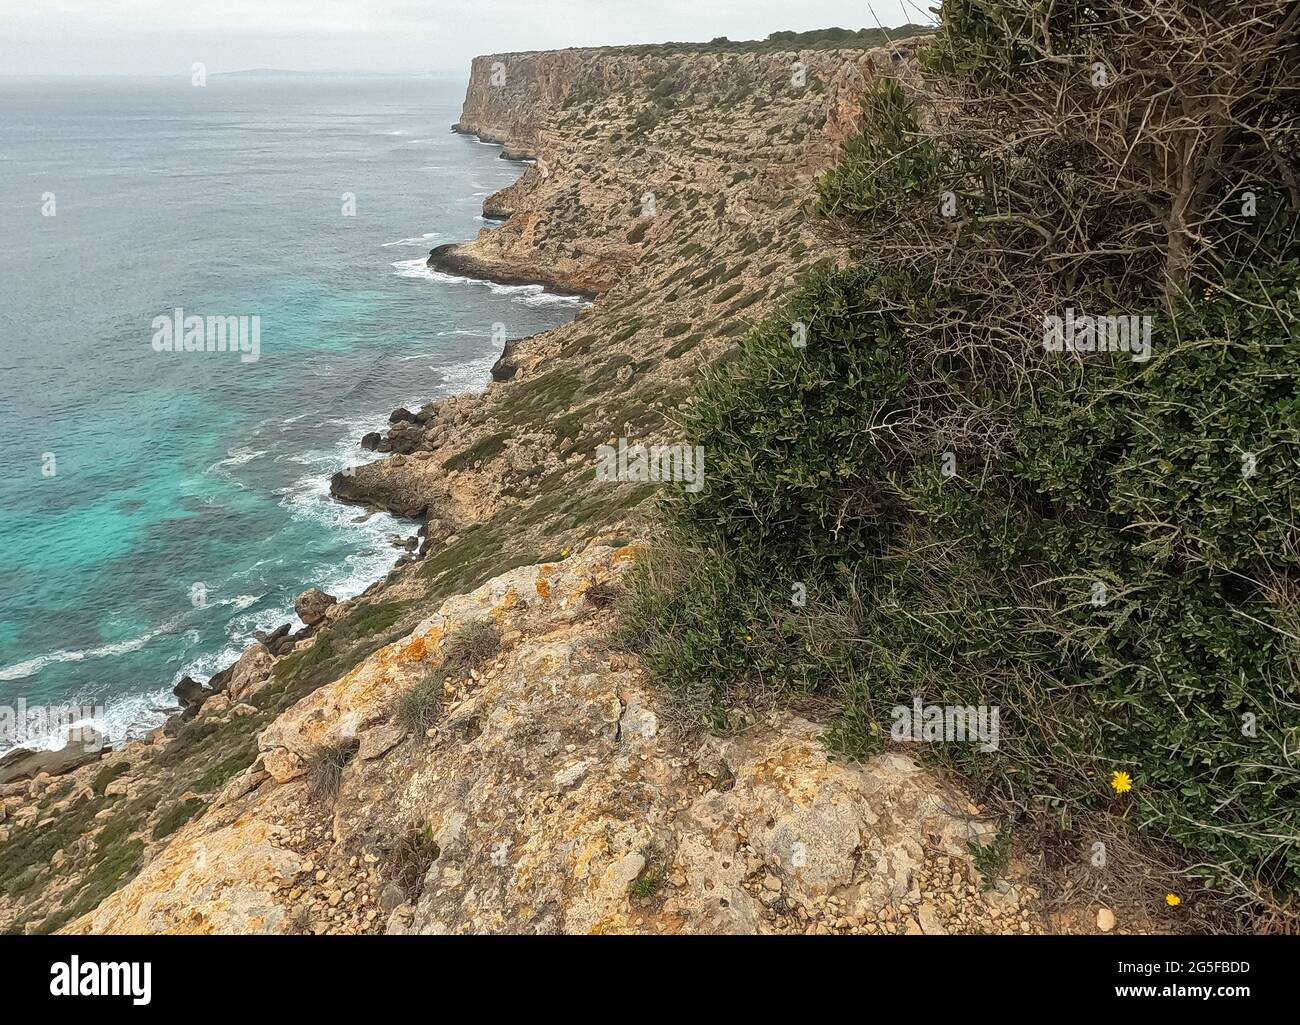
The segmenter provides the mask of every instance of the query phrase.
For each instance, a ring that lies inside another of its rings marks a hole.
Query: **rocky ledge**
[[[428,267],[450,274],[488,280],[507,285],[542,285],[559,294],[588,298],[594,298],[596,293],[586,288],[576,286],[571,277],[548,274],[539,269],[534,269],[530,272],[522,271],[492,263],[477,257],[468,246],[452,243],[442,245],[431,250],[427,262]]]
[[[637,548],[598,541],[564,562],[519,568],[447,601],[406,635],[298,703],[259,735],[259,761],[232,780],[199,820],[186,824],[138,876],[67,930],[101,933],[315,932],[462,933],[507,932],[905,932],[1036,931],[1051,927],[1023,866],[1012,865],[998,884],[985,889],[971,853],[996,835],[997,824],[903,753],[888,753],[861,765],[833,762],[811,722],[777,715],[738,739],[682,738],[663,726],[671,715],[636,660],[609,648],[608,587],[635,560]],[[402,725],[402,698],[431,679],[441,681],[427,730]],[[497,640],[476,665],[445,668],[456,638],[487,626]],[[337,780],[322,789],[320,752],[342,752]]]

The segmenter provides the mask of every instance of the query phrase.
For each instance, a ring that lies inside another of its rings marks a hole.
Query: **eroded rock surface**
[[[583,598],[590,586],[617,576],[635,559],[637,549],[598,541],[562,562],[519,568],[450,600],[405,636],[294,705],[259,734],[259,760],[230,782],[204,815],[185,826],[131,882],[67,929],[74,932],[259,932],[530,933],[1030,930],[1037,927],[1033,892],[1020,883],[982,891],[970,851],[996,831],[963,794],[897,751],[860,764],[832,761],[813,724],[780,715],[736,738],[683,737],[664,729],[668,709],[635,658],[608,648],[609,614]],[[393,721],[397,699],[436,672],[449,639],[468,626],[488,619],[499,628],[501,651],[480,668],[449,676],[442,685],[442,713],[428,735],[406,733]],[[342,742],[354,746],[335,799],[313,796],[310,766],[318,753]],[[401,860],[400,840],[421,836],[426,861],[412,877]]]
[[[593,449],[618,439],[678,441],[673,424],[698,372],[789,298],[800,275],[842,249],[805,210],[814,182],[858,120],[862,88],[878,73],[908,73],[912,42],[870,50],[644,57],[612,52],[506,55],[508,87],[488,90],[491,57],[477,62],[460,127],[505,142],[507,155],[537,159],[517,183],[484,203],[507,222],[454,251],[495,277],[545,280],[598,297],[566,326],[508,344],[485,393],[459,394],[394,414],[364,445],[385,456],[334,477],[337,498],[424,520],[417,552],[405,552],[388,578],[354,599],[300,609],[307,629],[256,644],[209,682],[195,713],[73,772],[0,785],[0,930],[92,932],[848,932],[1031,931],[1045,928],[1037,896],[1017,863],[985,890],[969,853],[994,828],[959,790],[895,751],[861,765],[831,760],[814,725],[785,714],[727,740],[681,737],[665,727],[675,716],[636,660],[609,647],[613,615],[585,592],[628,566],[657,484],[595,481]],[[428,736],[397,725],[397,701],[438,676],[449,637],[488,618],[500,625],[502,650],[486,664],[440,681],[439,715]],[[332,749],[346,759],[337,796],[312,796],[320,755]],[[807,61],[807,87],[791,87],[794,61]]]

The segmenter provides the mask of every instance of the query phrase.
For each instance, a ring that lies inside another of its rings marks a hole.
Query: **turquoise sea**
[[[356,446],[361,433],[384,427],[389,412],[454,391],[481,388],[499,351],[492,325],[503,323],[510,338],[545,330],[574,316],[575,299],[429,273],[422,263],[431,246],[472,237],[487,225],[479,215],[483,198],[517,178],[521,166],[498,159],[499,149],[448,131],[459,113],[464,81],[434,77],[213,76],[200,88],[183,79],[0,79],[0,703],[104,705],[104,726],[116,741],[156,724],[174,703],[170,689],[184,673],[204,678],[234,659],[256,630],[293,620],[292,599],[309,585],[350,597],[384,574],[398,555],[389,538],[417,526],[335,503],[327,497],[330,473],[371,457]],[[246,363],[232,352],[155,352],[152,322],[179,307],[196,315],[260,317],[260,358]]]

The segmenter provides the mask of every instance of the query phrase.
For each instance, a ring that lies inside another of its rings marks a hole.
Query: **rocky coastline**
[[[554,292],[590,300],[596,298],[598,293],[572,284],[569,278],[544,275],[536,267],[524,272],[489,264],[466,251],[463,244],[449,243],[431,249],[427,264],[430,268],[450,274],[490,281],[498,284],[514,286],[541,285]]]
[[[98,761],[113,751],[113,746],[92,729],[58,749],[14,747],[0,755],[0,785],[31,780],[42,773],[53,778]],[[395,544],[407,553],[396,558],[397,566],[427,553],[424,521],[427,507],[409,505],[396,496],[350,486],[352,475],[345,471],[331,475],[330,490],[333,500],[384,512],[420,523],[417,533]],[[434,248],[428,260],[429,267],[505,285],[540,285],[558,294],[594,299],[595,293],[566,290],[562,284],[542,279],[522,279],[499,268],[486,267],[471,256],[457,257],[455,243]],[[433,402],[414,412],[401,407],[390,413],[388,430],[367,432],[358,442],[361,450],[409,455],[418,446],[418,428],[426,426],[433,415]],[[312,587],[295,600],[295,612],[305,625],[294,632],[292,623],[284,623],[272,631],[257,631],[253,647],[265,648],[274,658],[290,653],[297,643],[311,639],[324,614],[303,613],[323,601],[331,606],[338,600]],[[155,730],[174,731],[173,721],[192,719],[206,700],[226,691],[238,660],[201,683],[185,675],[172,690],[179,703],[176,710]],[[491,380],[506,380],[510,375],[508,358],[514,347],[527,339],[507,339],[501,355],[489,371]],[[503,141],[466,131],[486,143],[503,145],[501,158],[520,162],[533,161],[531,155],[513,155]],[[381,577],[366,593],[382,590],[384,581]],[[488,212],[492,197],[484,202],[484,217],[496,217]],[[451,130],[462,132],[459,123]]]
[[[19,932],[413,934],[507,932],[1022,933],[1083,929],[1078,915],[1044,901],[1032,866],[1011,856],[996,880],[982,880],[974,852],[997,837],[999,824],[976,800],[898,751],[856,765],[834,760],[813,723],[788,712],[759,716],[739,738],[704,738],[677,728],[675,710],[634,656],[613,646],[614,601],[653,524],[654,484],[594,481],[590,452],[601,442],[674,437],[673,412],[687,397],[696,374],[781,303],[795,277],[839,252],[800,211],[814,181],[861,115],[856,98],[878,69],[907,67],[914,42],[871,49],[648,55],[616,49],[476,57],[458,130],[503,145],[503,156],[536,161],[483,206],[507,218],[470,241],[432,251],[429,265],[450,273],[561,290],[593,299],[568,325],[507,343],[485,390],[394,411],[387,430],[367,433],[360,446],[384,456],[331,478],[333,497],[423,523],[389,575],[349,602],[308,591],[299,600],[303,629],[267,633],[207,685],[185,684],[183,711],[147,737],[59,776],[46,773],[0,785],[0,930]],[[806,85],[790,83],[794,63],[807,69]]]

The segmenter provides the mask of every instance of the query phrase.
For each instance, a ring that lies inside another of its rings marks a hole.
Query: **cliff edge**
[[[812,184],[859,118],[858,96],[881,70],[907,76],[914,42],[877,48],[756,53],[639,54],[611,49],[477,57],[458,130],[504,144],[504,155],[536,161],[484,206],[505,222],[430,258],[448,272],[543,282],[594,298],[572,324],[508,344],[485,392],[450,397],[398,415],[378,444],[388,456],[333,480],[336,497],[422,520],[420,546],[360,598],[328,607],[310,632],[252,646],[192,713],[88,767],[0,787],[0,925],[11,931],[130,932],[1035,932],[1081,927],[1041,899],[1031,867],[1010,856],[986,879],[998,825],[960,789],[896,750],[857,765],[834,760],[811,723],[790,713],[757,714],[747,732],[725,740],[691,734],[633,656],[611,645],[614,599],[648,529],[655,481],[594,479],[596,445],[674,439],[673,415],[699,371],[781,303],[799,274],[840,252],[801,211]]]

